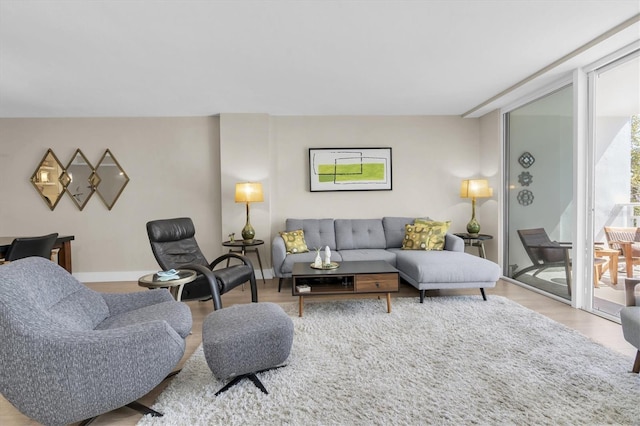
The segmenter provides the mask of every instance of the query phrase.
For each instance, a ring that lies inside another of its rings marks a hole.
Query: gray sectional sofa
[[[284,240],[279,236],[275,237],[272,244],[272,259],[275,276],[279,278],[279,292],[284,278],[291,277],[293,264],[297,262],[313,263],[316,253],[314,248],[328,246],[331,250],[331,260],[337,262],[363,260],[384,260],[398,269],[401,277],[420,291],[420,302],[423,303],[426,290],[435,289],[452,289],[479,288],[486,301],[484,289],[494,287],[501,274],[500,266],[488,260],[464,252],[464,241],[452,234],[446,234],[444,251],[402,250],[402,242],[405,235],[405,225],[413,223],[414,217],[385,217],[380,219],[286,219],[285,231],[303,230],[306,243],[310,251],[305,253],[287,254]]]

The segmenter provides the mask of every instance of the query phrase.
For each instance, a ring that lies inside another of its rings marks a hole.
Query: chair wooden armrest
[[[625,241],[619,240],[614,242],[619,245],[622,251],[623,256],[625,260],[626,272],[628,277],[633,277],[633,252],[632,245],[635,243],[632,241]]]
[[[552,242],[554,243],[550,243],[535,245],[529,245],[530,248],[547,249],[572,249],[572,243],[566,242],[568,243],[558,242]]]

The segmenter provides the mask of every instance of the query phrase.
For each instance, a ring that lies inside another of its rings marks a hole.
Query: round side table
[[[192,270],[179,269],[175,278],[162,277],[155,273],[146,275],[138,279],[138,285],[144,287],[151,289],[162,288],[168,288],[175,299],[179,301],[181,300],[182,291],[185,284],[192,282],[196,279],[196,272]]]
[[[480,234],[473,236],[467,233],[453,233],[464,240],[465,246],[477,247],[480,258],[486,258],[486,255],[484,245],[484,241],[487,240],[493,239],[493,235],[484,234]]]
[[[265,241],[257,239],[251,240],[244,240],[224,241],[222,245],[229,248],[229,253],[239,253],[245,257],[247,251],[255,252],[258,261],[262,276],[263,284],[265,286],[266,282],[264,273],[259,253],[258,246],[263,245]],[[227,260],[227,268],[229,265],[229,260]]]

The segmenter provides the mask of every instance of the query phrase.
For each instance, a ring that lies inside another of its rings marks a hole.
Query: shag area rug
[[[393,298],[392,313],[386,314],[386,299],[368,299],[306,302],[304,318],[297,317],[297,303],[282,305],[295,324],[294,344],[286,367],[258,375],[270,394],[264,394],[247,379],[217,397],[213,395],[225,384],[212,377],[200,346],[152,407],[165,415],[161,418],[144,417],[138,425],[413,425],[436,424],[567,425],[640,424],[640,376],[631,373],[632,359],[602,346],[566,327],[502,297],[492,296],[485,303],[480,297],[460,296],[427,298],[421,305],[416,298]]]

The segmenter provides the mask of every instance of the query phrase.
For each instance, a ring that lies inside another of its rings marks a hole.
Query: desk
[[[241,240],[225,241],[221,244],[226,247],[230,247],[229,253],[239,253],[245,257],[247,251],[251,251],[256,253],[257,258],[260,268],[262,276],[263,284],[264,286],[266,283],[265,276],[264,274],[260,256],[259,254],[258,247],[259,246],[264,244],[264,240],[254,239],[249,241]],[[227,266],[229,266],[229,260],[227,260]]]
[[[72,274],[71,247],[71,241],[75,239],[73,235],[69,236],[59,236],[56,241],[53,247],[55,249],[59,249],[58,256],[58,264]],[[0,237],[0,258],[3,258],[5,254],[12,242],[17,237]]]
[[[455,233],[454,235],[458,236],[464,240],[465,246],[477,247],[480,258],[486,258],[486,254],[484,246],[484,241],[487,240],[493,239],[493,235],[484,234],[480,234],[476,236],[472,236],[467,233]]]
[[[168,288],[172,295],[177,301],[181,300],[182,291],[185,284],[192,282],[196,279],[197,275],[194,270],[179,269],[177,272],[177,278],[169,279],[159,277],[156,273],[145,275],[138,280],[138,285],[144,287],[151,289],[162,288]]]

